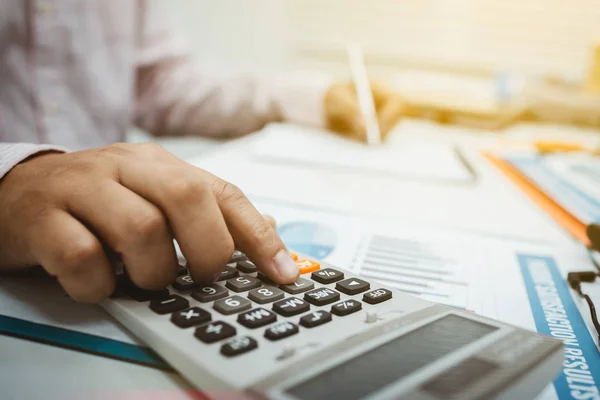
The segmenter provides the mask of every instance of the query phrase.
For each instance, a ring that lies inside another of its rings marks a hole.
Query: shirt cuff
[[[327,91],[333,83],[333,78],[325,74],[302,72],[288,73],[283,76],[275,79],[274,97],[282,117],[285,122],[297,123],[303,125],[323,128],[326,126],[324,104],[324,98]]]
[[[67,152],[68,150],[60,146],[42,144],[18,143],[0,143],[0,180],[15,166],[29,157],[38,153],[48,151]]]

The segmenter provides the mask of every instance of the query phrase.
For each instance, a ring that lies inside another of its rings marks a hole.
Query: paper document
[[[267,127],[252,147],[253,162],[274,162],[303,165],[307,167],[350,171],[369,174],[389,174],[399,177],[461,181],[469,181],[472,177],[470,173],[464,166],[451,145],[446,143],[416,142],[405,142],[391,138],[388,142],[378,146],[370,146],[347,139],[326,131],[282,124],[274,124]]]

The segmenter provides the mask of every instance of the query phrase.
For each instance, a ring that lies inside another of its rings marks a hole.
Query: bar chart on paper
[[[468,267],[453,258],[451,252],[420,239],[417,240],[374,234],[367,237],[364,244],[359,249],[352,262],[351,269],[362,276],[380,281],[401,291],[413,294],[429,300],[464,309],[468,308],[469,292]]]

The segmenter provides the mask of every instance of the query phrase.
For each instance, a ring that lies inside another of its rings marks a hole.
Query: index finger
[[[234,240],[237,249],[245,253],[256,264],[259,269],[275,282],[280,284],[293,283],[298,279],[299,269],[295,262],[290,255],[286,247],[269,221],[264,218],[246,197],[240,189],[228,182],[217,179],[214,184],[215,196],[230,233]]]

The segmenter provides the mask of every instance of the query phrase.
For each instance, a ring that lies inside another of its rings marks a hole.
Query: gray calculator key
[[[239,272],[235,267],[228,265],[224,267],[216,281],[221,281],[230,279],[239,276]]]
[[[341,316],[349,315],[362,309],[362,304],[358,300],[346,300],[336,304],[332,306],[331,312],[336,315]]]
[[[244,260],[248,259],[247,258],[247,256],[245,254],[238,250],[235,250],[230,260],[230,262],[236,262]]]
[[[365,293],[363,297],[363,301],[370,304],[377,304],[388,300],[392,298],[392,292],[387,289],[378,289]]]
[[[340,271],[330,268],[325,268],[320,270],[316,271],[311,274],[311,278],[316,281],[323,284],[328,284],[336,282],[340,280],[344,279],[344,273]]]
[[[278,288],[268,286],[270,287],[264,287],[252,290],[248,293],[248,298],[253,301],[259,304],[265,304],[273,302],[279,300],[283,299],[285,295],[283,291]]]
[[[213,301],[225,298],[229,295],[229,291],[222,286],[217,284],[213,284],[194,290],[191,294],[193,298],[199,301],[204,303]]]
[[[280,285],[281,289],[290,294],[294,295],[305,292],[314,288],[314,282],[308,280],[303,278],[299,278],[295,283],[286,285]]]
[[[253,273],[258,271],[258,270],[255,264],[248,260],[243,260],[236,263],[237,265],[237,269],[245,273]]]
[[[257,288],[262,285],[261,281],[256,278],[246,275],[237,277],[227,280],[226,285],[228,288],[236,292],[242,292]]]
[[[225,315],[233,314],[247,310],[251,308],[251,303],[248,299],[237,296],[233,296],[228,298],[216,301],[213,306],[215,310]]]
[[[279,314],[286,317],[293,316],[307,311],[311,308],[309,304],[303,300],[298,298],[291,297],[286,299],[279,301],[273,304],[273,310]]]
[[[309,292],[305,293],[304,297],[306,301],[312,304],[317,306],[321,306],[329,304],[334,302],[340,299],[340,293],[334,290],[327,287],[320,287],[322,288],[315,289]]]
[[[361,279],[355,278],[351,278],[341,281],[336,284],[336,289],[346,294],[350,295],[354,295],[365,291],[370,289],[370,283]]]
[[[322,310],[318,310],[305,315],[300,318],[300,325],[309,328],[315,327],[326,323],[332,321],[332,316],[329,312]]]
[[[173,288],[174,288],[179,291],[185,291],[190,290],[198,286],[193,280],[191,276],[188,274],[186,275],[180,276],[176,278],[175,282],[173,284]]]
[[[299,332],[298,326],[290,322],[286,321],[282,321],[272,326],[266,330],[264,336],[268,339],[273,341],[282,339],[293,335]]]
[[[230,341],[222,345],[221,350],[221,354],[227,357],[230,357],[245,353],[252,350],[257,348],[258,344],[256,340],[250,337],[246,336],[237,337]]]
[[[259,279],[265,283],[270,284],[275,284],[268,276],[261,272],[258,272],[257,277]]]

